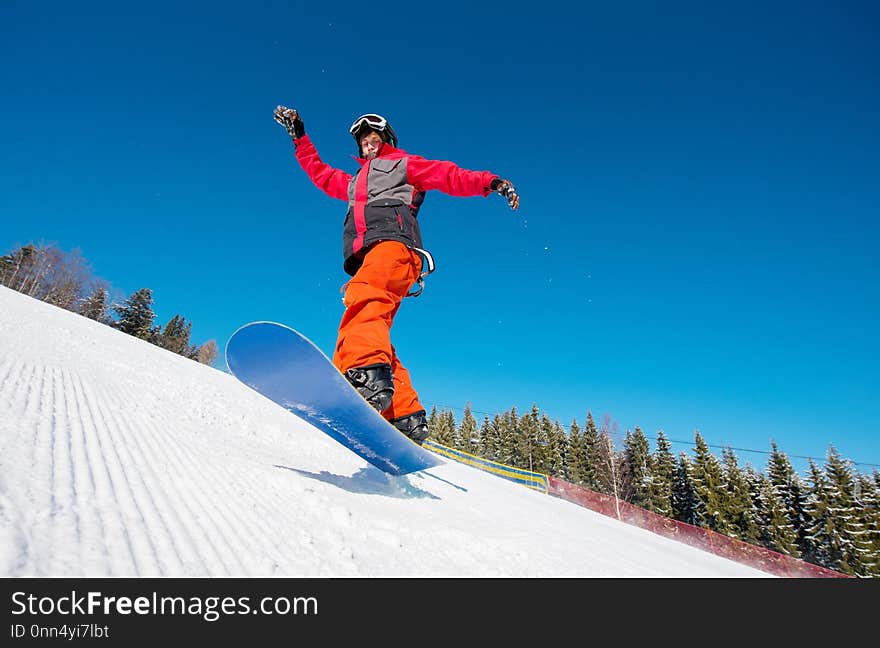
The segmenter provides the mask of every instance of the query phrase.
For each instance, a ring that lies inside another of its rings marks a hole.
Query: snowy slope
[[[418,474],[390,478],[299,419],[218,370],[198,364],[84,318],[0,287],[0,576],[103,577],[141,576],[430,577],[747,577],[768,575],[453,462]]]

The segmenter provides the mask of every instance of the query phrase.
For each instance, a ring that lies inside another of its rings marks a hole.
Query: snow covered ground
[[[769,575],[453,462],[401,478],[387,476],[306,423],[220,371],[186,359],[82,317],[0,287],[0,576],[51,577],[272,577],[757,577]]]

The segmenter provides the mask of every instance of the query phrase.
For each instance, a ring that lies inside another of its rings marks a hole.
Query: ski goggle
[[[353,123],[349,131],[354,135],[365,124],[377,131],[380,132],[384,131],[388,125],[387,120],[382,116],[374,114],[366,114],[357,118]]]

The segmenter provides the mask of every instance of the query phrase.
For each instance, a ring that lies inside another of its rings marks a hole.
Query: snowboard
[[[260,321],[246,324],[233,333],[226,345],[225,358],[230,372],[240,381],[309,423],[376,467],[391,475],[402,475],[445,463],[439,458],[404,435],[380,415],[355,389],[316,345],[296,330],[276,322]]]

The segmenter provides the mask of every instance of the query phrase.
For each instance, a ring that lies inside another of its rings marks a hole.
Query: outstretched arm
[[[332,167],[322,161],[314,145],[305,133],[304,124],[297,111],[279,105],[276,109],[274,115],[275,121],[282,125],[291,136],[296,147],[296,156],[301,166],[315,185],[330,196],[342,200],[348,200],[347,190],[351,175],[346,172]]]
[[[519,199],[511,183],[488,171],[473,171],[462,168],[449,161],[428,160],[419,156],[409,156],[407,166],[408,180],[414,186],[423,190],[435,189],[454,196],[487,196],[493,192],[499,193],[507,198],[511,208],[515,210],[519,207]]]

